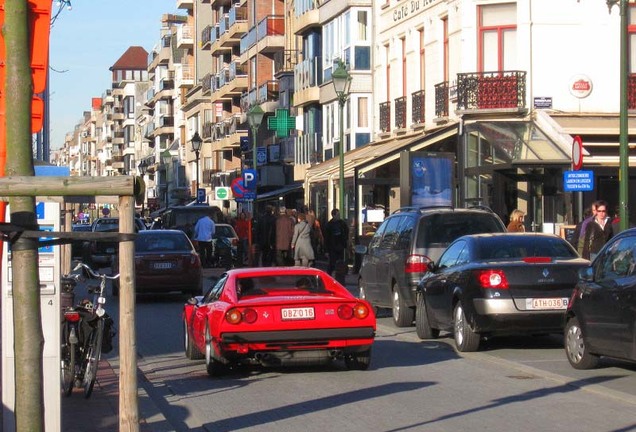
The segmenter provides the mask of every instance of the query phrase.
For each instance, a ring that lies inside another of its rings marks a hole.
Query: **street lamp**
[[[191,138],[191,143],[192,149],[195,153],[196,161],[196,186],[195,190],[196,198],[196,202],[199,203],[199,192],[198,194],[199,186],[199,156],[201,148],[203,141],[197,130]]]
[[[347,214],[345,204],[344,154],[345,150],[344,141],[344,106],[349,97],[352,78],[342,60],[338,60],[336,69],[332,72],[332,81],[339,105],[340,148],[339,151],[339,209],[346,218]]]
[[[259,105],[255,105],[248,111],[247,116],[248,123],[251,129],[252,135],[252,146],[253,168],[255,172],[257,169],[257,132],[263,120],[265,113]],[[254,199],[252,206],[252,216],[249,221],[249,234],[248,239],[253,265],[256,265],[257,256],[253,247],[254,241],[254,227],[253,223],[257,215],[256,199]]]
[[[614,5],[619,5],[620,21],[620,101],[619,134],[619,216],[620,220],[619,227],[621,231],[627,229],[628,225],[628,218],[627,203],[628,197],[629,169],[628,115],[628,60],[627,56],[628,52],[628,0],[606,0],[607,5],[610,12]]]
[[[142,159],[139,164],[138,167],[139,173],[143,180],[147,171],[148,165],[148,161],[147,163],[146,159]],[[143,217],[144,214],[146,197],[145,190],[144,191],[144,195],[142,203],[142,208],[141,213]]]

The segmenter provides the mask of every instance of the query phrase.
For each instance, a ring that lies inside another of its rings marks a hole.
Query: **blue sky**
[[[60,148],[63,144],[66,133],[73,131],[75,125],[81,120],[83,112],[91,110],[91,97],[101,97],[105,90],[111,87],[111,75],[109,69],[130,46],[142,46],[149,52],[159,43],[162,15],[166,13],[186,14],[176,8],[176,0],[72,0],[72,9],[62,11],[51,29],[49,66],[54,70],[49,69],[50,111],[50,141],[51,149]],[[57,1],[53,0],[53,16],[58,10]]]

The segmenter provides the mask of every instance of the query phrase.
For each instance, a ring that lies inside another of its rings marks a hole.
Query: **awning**
[[[256,201],[261,201],[271,199],[273,199],[284,196],[295,191],[301,190],[303,187],[303,183],[297,183],[291,184],[278,189],[262,193],[257,194]]]
[[[407,148],[414,149],[420,149],[449,137],[457,134],[457,122],[425,132],[419,131],[372,142],[344,154],[344,178],[353,177],[356,167],[361,172],[366,172],[399,158],[399,152]],[[339,174],[339,157],[334,157],[320,164],[310,167],[306,174],[306,181],[310,184],[327,181],[331,177],[337,178]]]

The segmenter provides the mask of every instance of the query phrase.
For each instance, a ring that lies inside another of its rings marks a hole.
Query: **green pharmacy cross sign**
[[[275,130],[276,136],[280,138],[289,136],[289,131],[296,128],[295,118],[289,116],[289,110],[285,109],[277,109],[274,117],[268,117],[268,130]]]

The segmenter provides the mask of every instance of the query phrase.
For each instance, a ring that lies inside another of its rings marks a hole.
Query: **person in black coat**
[[[328,257],[328,267],[327,271],[330,275],[336,268],[336,264],[340,261],[344,266],[345,258],[345,251],[347,247],[349,235],[349,230],[346,222],[340,218],[340,213],[338,209],[333,209],[331,213],[332,219],[326,224],[324,237],[325,243],[325,250]]]

